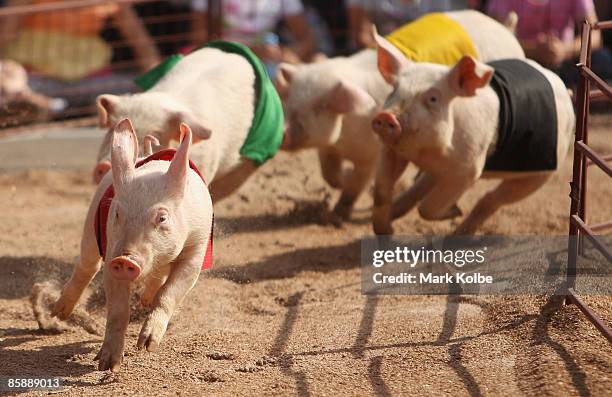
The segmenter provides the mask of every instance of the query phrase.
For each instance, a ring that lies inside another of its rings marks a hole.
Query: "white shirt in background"
[[[236,41],[249,45],[262,41],[265,34],[274,31],[276,26],[284,17],[296,15],[303,12],[303,6],[300,0],[223,0],[223,19],[224,39]],[[208,7],[208,0],[191,0],[192,9],[199,11],[207,11]]]

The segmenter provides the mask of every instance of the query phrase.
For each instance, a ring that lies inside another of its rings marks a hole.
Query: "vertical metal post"
[[[586,223],[588,223],[587,216],[587,188],[588,175],[587,157],[582,154],[582,173],[580,183],[580,198],[579,217]],[[590,102],[590,90],[591,84],[590,80],[582,76],[581,70],[580,73],[580,81],[584,81],[585,87],[585,94],[583,112],[581,141],[588,146],[588,129]],[[583,29],[587,29],[586,44],[584,41],[581,45],[586,46],[586,56],[584,60],[580,59],[580,63],[586,65],[590,70],[591,66],[591,32],[592,26],[586,20],[583,25]],[[579,236],[579,248],[578,253],[583,256],[584,250],[584,237],[581,233]],[[583,51],[581,51],[582,56]]]
[[[574,150],[573,174],[570,197],[571,199],[571,207],[569,221],[568,258],[568,268],[567,272],[568,280],[568,288],[575,289],[577,259],[579,247],[579,234],[578,227],[573,220],[573,216],[578,215],[582,211],[581,200],[584,196],[582,183],[585,166],[585,156],[575,145]],[[587,79],[583,76],[581,67],[586,64],[590,33],[590,25],[585,21],[582,26],[582,45],[579,66],[579,77],[577,90],[576,111],[576,131],[575,142],[582,141],[585,134],[586,122],[586,117],[589,91]],[[572,302],[566,301],[568,304]]]

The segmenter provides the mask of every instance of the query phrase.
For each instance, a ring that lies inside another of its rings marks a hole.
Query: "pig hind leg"
[[[454,234],[459,235],[466,235],[475,233],[476,230],[502,206],[517,202],[527,197],[539,189],[550,178],[551,174],[540,174],[522,178],[516,178],[504,180],[494,189],[481,198],[465,220],[458,226]]]
[[[210,185],[210,193],[214,202],[220,201],[228,196],[236,190],[256,171],[258,167],[256,163],[249,159],[242,159],[241,162],[227,173],[214,180]]]
[[[101,265],[100,255],[99,255],[96,241],[94,235],[87,232],[83,238],[81,245],[80,263],[76,265],[70,278],[63,289],[60,297],[55,303],[52,308],[51,314],[65,321],[72,312],[83,292],[100,269]]]
[[[318,152],[322,174],[325,181],[332,187],[336,189],[342,189],[342,158],[336,150],[323,150],[323,149]]]
[[[354,167],[352,169],[347,171],[342,183],[342,193],[332,212],[333,223],[340,225],[345,220],[349,219],[355,203],[360,194],[362,193],[371,177],[373,172],[375,161],[367,161],[354,163]]]

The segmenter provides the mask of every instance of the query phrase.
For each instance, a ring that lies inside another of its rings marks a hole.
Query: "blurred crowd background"
[[[166,56],[176,53],[186,53],[210,39],[221,38],[244,43],[263,59],[272,78],[280,62],[312,62],[328,57],[351,54],[371,45],[371,24],[375,24],[381,33],[385,34],[427,13],[465,9],[476,9],[502,22],[514,11],[518,16],[516,34],[529,57],[557,72],[570,87],[576,84],[577,76],[574,66],[580,49],[580,22],[612,19],[612,1],[606,0],[176,0],[169,1],[125,0],[106,1],[94,0],[0,0],[0,121],[0,128],[18,124],[21,116],[34,108],[47,106],[46,118],[74,118],[92,114],[95,96],[101,93],[122,93],[136,90],[132,81],[135,76],[155,65]],[[604,31],[601,37],[598,31],[593,37],[593,68],[603,78],[612,80],[612,31]],[[31,91],[19,93],[19,84],[25,80]],[[19,99],[9,106],[11,94]]]

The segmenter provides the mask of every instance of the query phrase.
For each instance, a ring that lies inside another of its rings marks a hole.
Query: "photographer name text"
[[[376,284],[493,284],[493,277],[489,275],[484,275],[480,273],[447,273],[443,274],[425,273],[420,273],[416,274],[412,273],[402,273],[394,275],[386,275],[380,272],[373,275],[373,282]]]

